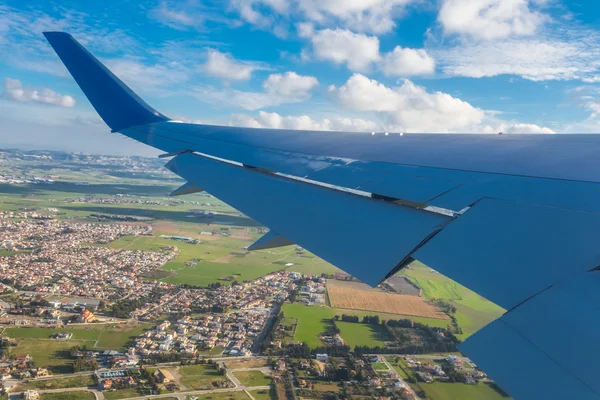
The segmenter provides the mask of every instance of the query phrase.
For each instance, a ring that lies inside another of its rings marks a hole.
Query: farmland
[[[425,318],[374,312],[339,309],[323,306],[308,306],[297,303],[283,305],[282,310],[286,318],[297,320],[297,326],[294,335],[294,340],[304,342],[310,347],[314,348],[323,345],[318,335],[330,329],[332,322],[332,318],[336,315],[346,314],[359,316],[361,318],[366,315],[377,315],[382,319],[409,319],[432,326],[445,327],[448,325],[448,321],[439,319]],[[370,334],[366,336],[352,334],[348,332],[351,341],[357,344],[361,344],[370,343],[374,340],[379,340],[376,332],[369,332]],[[342,338],[346,339],[343,334]]]
[[[462,340],[464,340],[473,333],[503,314],[504,310],[500,307],[480,296],[467,288],[436,272],[421,263],[415,262],[408,268],[404,272],[409,279],[423,289],[423,296],[430,299],[443,299],[448,301],[456,307],[455,317],[459,327],[463,330],[463,334],[456,335]]]
[[[242,371],[234,372],[235,377],[239,379],[242,385],[250,387],[257,386],[266,386],[270,385],[272,379],[269,377],[264,375],[262,371],[256,370],[251,370],[249,371]]]
[[[345,282],[333,280],[328,280],[327,284],[327,288],[330,301],[332,307],[387,313],[448,320],[449,317],[421,297],[408,295],[392,294],[374,290],[363,290]]]
[[[181,383],[189,389],[191,390],[210,389],[213,382],[227,380],[225,376],[221,375],[214,365],[208,364],[196,364],[198,365],[184,366],[179,369],[179,373],[181,376]]]
[[[48,338],[53,334],[60,332],[68,332],[73,334],[71,341],[76,341],[86,343],[90,348],[94,347],[98,349],[110,349],[125,350],[127,342],[137,336],[150,327],[150,324],[143,324],[133,327],[123,327],[116,325],[101,325],[95,324],[82,327],[66,327],[58,329],[50,328],[7,328],[4,333],[9,337],[21,339],[47,339],[52,342],[57,342]]]
[[[340,329],[340,333],[346,344],[353,348],[358,345],[372,347],[385,347],[385,341],[389,341],[391,339],[386,332],[383,326],[379,325],[364,324],[347,322],[337,321],[336,326]]]

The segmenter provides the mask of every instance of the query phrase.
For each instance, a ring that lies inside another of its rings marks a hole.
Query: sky
[[[114,133],[110,133],[45,40],[43,31],[68,31],[154,108],[171,118],[187,122],[237,126],[317,130],[415,132],[422,133],[600,133],[600,2],[579,0],[144,0],[97,1],[1,0],[0,11],[0,147],[51,149],[111,154],[155,155],[148,147]]]

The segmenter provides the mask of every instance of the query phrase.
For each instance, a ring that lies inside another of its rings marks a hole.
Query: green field
[[[389,341],[390,339],[383,326],[348,322],[337,321],[335,325],[340,329],[340,333],[346,344],[353,348],[358,345],[373,347],[385,347],[385,341]]]
[[[433,400],[454,400],[458,399],[465,400],[479,400],[483,399],[488,400],[505,400],[510,399],[510,397],[506,397],[494,389],[489,384],[481,383],[474,385],[470,385],[459,383],[454,383],[434,382],[429,384],[422,383],[420,386],[425,392],[428,397]]]
[[[179,372],[181,376],[181,384],[185,386],[190,390],[199,390],[212,388],[212,382],[227,380],[226,376],[220,374],[214,365],[208,364],[198,364],[196,365],[184,366],[180,367]]]
[[[244,391],[238,390],[234,390],[226,392],[209,394],[205,395],[196,395],[187,397],[188,400],[194,397],[203,400],[249,400],[249,398]]]
[[[51,389],[74,388],[94,386],[96,385],[95,379],[90,375],[85,376],[75,376],[67,378],[50,379],[38,380],[31,380],[23,385],[24,390],[33,389],[44,389],[42,390]]]
[[[350,310],[332,308],[325,306],[309,306],[298,303],[285,303],[282,308],[285,317],[292,318],[296,318],[298,322],[294,338],[295,341],[305,342],[308,346],[313,348],[323,345],[318,335],[328,330],[331,324],[331,319],[336,315],[356,315],[361,318],[366,315],[379,315],[380,319],[409,319],[433,326],[446,327],[448,322],[443,320],[435,319],[423,318],[381,313]],[[374,343],[381,340],[377,332],[368,332],[373,333],[365,336],[352,334],[348,330],[349,340],[342,333],[342,339],[351,341],[355,344]],[[356,328],[361,329],[366,333],[363,328]]]
[[[145,330],[151,328],[152,324],[141,324],[135,327],[121,327],[115,324],[110,325],[100,324],[92,324],[84,326],[57,328],[6,328],[5,333],[8,337],[23,339],[48,339],[46,342],[54,343],[59,341],[49,339],[50,335],[60,332],[68,332],[73,333],[71,341],[83,342],[90,348],[120,350],[126,350],[126,346],[129,341],[138,336]]]
[[[249,392],[255,400],[275,400],[278,398],[274,389],[269,389],[271,390],[259,390],[249,391]]]
[[[90,392],[84,391],[70,391],[72,392],[40,394],[40,400],[94,400],[95,398],[94,394]]]
[[[137,397],[143,395],[135,388],[130,388],[128,389],[122,389],[111,391],[103,391],[104,398],[107,400],[118,400],[133,397]]]
[[[455,305],[457,310],[455,317],[459,326],[463,330],[463,334],[456,335],[459,339],[464,340],[473,333],[503,314],[505,310],[475,293],[467,288],[437,272],[431,272],[430,268],[418,262],[414,262],[410,268],[403,271],[409,279],[419,286],[423,291],[423,297],[433,299],[444,299]]]
[[[272,380],[271,377],[264,375],[263,372],[256,370],[251,370],[249,371],[242,371],[234,372],[234,376],[245,386],[251,387],[256,386],[269,386]]]
[[[22,355],[29,354],[39,367],[46,367],[54,374],[72,373],[72,360],[69,359],[72,347],[77,345],[81,346],[85,342],[81,341],[58,341],[30,339],[26,339],[21,341],[15,348],[11,348],[11,355]]]

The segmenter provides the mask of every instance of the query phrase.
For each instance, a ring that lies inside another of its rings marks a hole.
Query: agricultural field
[[[90,392],[86,391],[70,391],[72,392],[54,393],[48,393],[40,395],[40,400],[94,400],[95,398],[94,394]]]
[[[227,380],[226,376],[220,374],[214,365],[210,364],[196,364],[198,365],[182,366],[178,371],[181,376],[180,383],[190,390],[196,390],[209,389],[213,387],[211,383],[215,382]]]
[[[456,307],[455,317],[458,325],[464,333],[455,335],[460,339],[464,340],[473,333],[503,314],[505,310],[474,292],[456,282],[420,263],[414,262],[411,266],[403,271],[409,279],[423,289],[423,296],[429,299],[442,299],[447,301]]]
[[[85,344],[90,348],[102,349],[125,350],[129,341],[138,336],[144,331],[152,327],[152,324],[140,324],[136,326],[123,326],[115,324],[91,324],[84,326],[57,328],[6,328],[5,333],[8,337],[20,339],[25,339],[18,345],[20,346],[29,339],[48,339],[41,342],[49,342],[54,343],[58,341],[49,338],[52,334],[62,332],[68,332],[73,334],[71,340],[64,342],[76,342],[79,344]]]
[[[73,373],[72,363],[74,362],[70,359],[71,347],[81,345],[86,342],[72,340],[62,341],[31,339],[26,339],[19,342],[18,346],[10,348],[11,355],[22,355],[29,354],[35,361],[38,366],[42,367],[46,367],[54,374]]]
[[[233,373],[236,378],[245,386],[251,387],[258,386],[269,386],[272,380],[271,377],[267,376],[262,372],[258,370],[251,370],[249,371],[238,371]]]
[[[348,322],[336,321],[336,326],[340,329],[340,333],[346,344],[353,348],[358,345],[372,347],[385,347],[385,342],[391,340],[384,327],[380,325],[376,325]]]
[[[323,345],[319,337],[321,333],[325,332],[331,327],[332,319],[335,315],[355,315],[361,318],[366,315],[377,315],[382,319],[410,319],[431,326],[441,327],[445,328],[448,324],[447,320],[415,317],[393,314],[342,309],[338,309],[325,306],[309,306],[297,303],[287,303],[283,305],[282,310],[286,318],[294,318],[298,321],[294,336],[295,341],[305,342],[308,346],[313,348]],[[366,337],[360,337],[360,341],[368,342],[372,340],[376,340],[377,336],[368,336]]]
[[[386,293],[381,291],[373,290],[365,290],[357,286],[352,282],[348,282],[333,280],[327,280],[327,286],[328,296],[332,307],[350,309],[406,315],[447,320],[451,319],[436,307],[421,297],[408,295]]]
[[[50,379],[38,380],[31,380],[27,383],[23,385],[23,390],[36,389],[46,390],[49,389],[76,388],[86,387],[93,386],[97,386],[96,382],[91,375],[87,375],[83,376],[74,376],[67,378]]]
[[[248,400],[250,399],[244,391],[240,390],[234,390],[230,391],[217,393],[213,393],[204,395],[200,395],[188,396],[187,399],[190,400],[193,398],[196,398],[200,400]]]

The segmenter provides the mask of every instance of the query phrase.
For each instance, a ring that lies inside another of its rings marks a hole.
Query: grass
[[[46,380],[31,380],[27,383],[23,385],[25,390],[30,389],[44,389],[42,390],[51,389],[73,388],[78,387],[87,387],[96,385],[95,381],[90,374],[89,376],[75,376],[67,378],[52,379]]]
[[[464,340],[488,323],[501,316],[505,310],[474,292],[445,276],[436,272],[431,272],[430,268],[418,262],[411,264],[411,268],[404,271],[408,278],[419,286],[423,291],[423,296],[430,299],[443,299],[453,304],[457,309],[455,317],[459,326],[463,331],[463,334],[456,335],[459,339]]]
[[[358,311],[342,309],[338,309],[324,306],[308,306],[298,303],[287,303],[281,308],[286,318],[296,318],[298,322],[294,337],[295,341],[305,342],[309,347],[314,348],[323,345],[318,336],[322,333],[328,331],[332,324],[331,319],[336,315],[356,315],[360,318],[366,315],[379,315],[380,319],[409,319],[432,326],[446,327],[448,322],[443,320],[405,316],[364,311]],[[342,333],[342,338],[353,343],[372,340],[381,342],[381,338],[376,335],[369,334],[364,337],[359,337],[352,333],[351,334],[349,328],[346,333],[348,340]],[[356,324],[356,329],[361,329],[365,334],[363,324]]]
[[[244,391],[229,391],[231,392],[211,393],[213,394],[188,396],[187,399],[191,399],[192,397],[196,397],[203,400],[245,400],[249,399],[249,398]]]
[[[69,332],[73,334],[71,340],[85,342],[89,348],[93,347],[98,349],[125,350],[128,343],[134,338],[139,335],[145,330],[150,328],[152,324],[141,324],[135,327],[123,327],[116,324],[112,325],[100,324],[91,324],[84,327],[66,327],[57,329],[53,328],[7,328],[4,333],[9,337],[23,339],[48,339],[49,342],[58,342],[55,340],[49,339],[52,334],[60,332]]]
[[[475,385],[469,385],[461,383],[453,383],[436,382],[428,384],[421,384],[422,389],[424,390],[428,398],[435,400],[453,400],[457,399],[466,400],[478,400],[482,399],[491,400],[506,400],[510,398],[503,395],[488,384],[484,383],[480,383]]]
[[[373,368],[373,369],[377,371],[377,370],[382,371],[388,371],[389,369],[385,363],[373,363],[371,364]]]
[[[381,347],[385,347],[385,341],[391,340],[383,326],[358,323],[345,322],[337,321],[336,324],[340,331],[342,337],[347,345],[353,348],[356,346]]]
[[[11,348],[11,354],[20,355],[29,354],[39,367],[46,367],[54,374],[72,373],[72,361],[70,358],[70,349],[76,345],[81,345],[85,342],[71,340],[63,341],[26,339],[21,341],[15,348]]]
[[[70,391],[72,392],[57,393],[53,393],[41,394],[40,400],[94,400],[95,398],[94,394],[90,392],[84,391]]]
[[[255,400],[276,400],[277,396],[275,390],[272,388],[268,390],[259,390],[249,391],[249,392]]]
[[[111,391],[104,391],[102,392],[104,396],[105,400],[118,400],[126,398],[136,397],[141,396],[140,392],[135,388],[129,388],[127,389],[122,389]]]
[[[219,373],[214,365],[210,364],[196,364],[198,365],[182,366],[179,370],[181,377],[181,383],[189,389],[191,390],[212,389],[212,382],[226,380],[227,378]]]
[[[249,371],[239,371],[234,373],[235,377],[238,378],[241,383],[245,386],[251,387],[258,386],[267,386],[271,384],[272,378],[263,374],[261,371],[255,370],[251,370]]]

